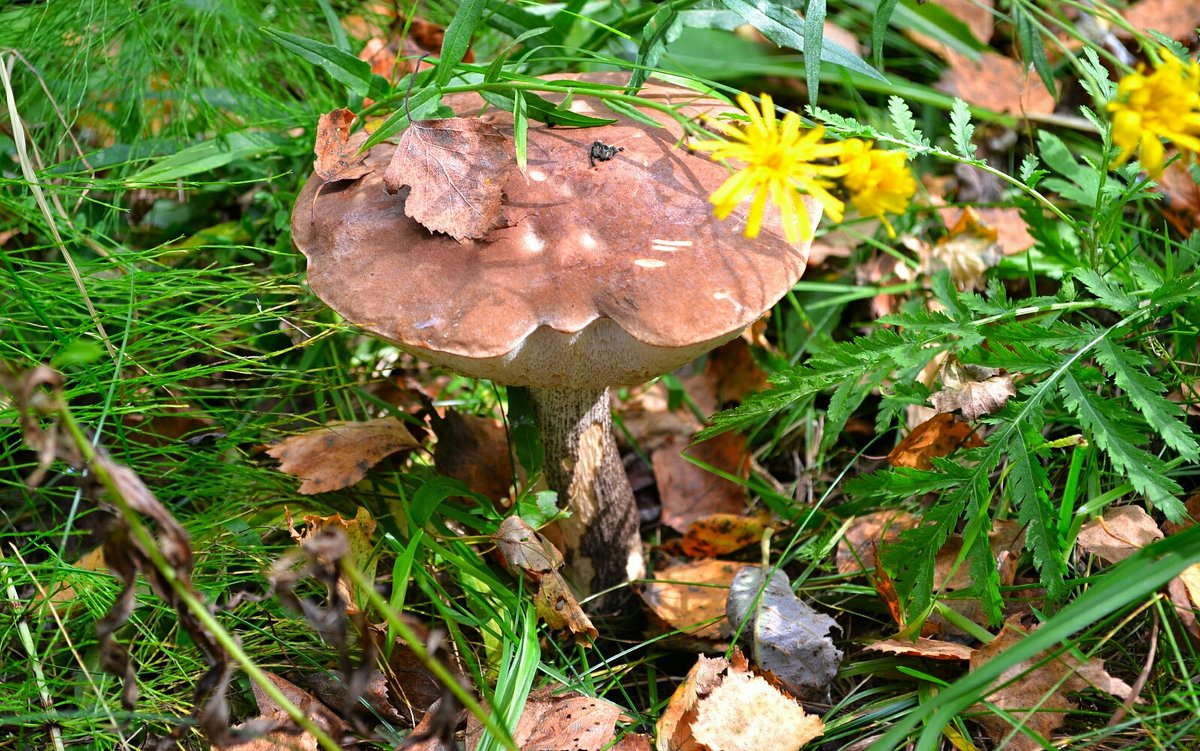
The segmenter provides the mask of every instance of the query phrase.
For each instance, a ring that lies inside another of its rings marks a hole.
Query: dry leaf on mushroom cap
[[[314,172],[327,181],[355,179],[363,176],[373,168],[365,166],[365,155],[357,153],[362,141],[355,145],[350,142],[349,130],[355,116],[349,109],[341,108],[321,115],[318,122],[314,151],[316,156]]]

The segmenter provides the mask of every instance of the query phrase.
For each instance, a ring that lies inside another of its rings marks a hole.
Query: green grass
[[[237,593],[264,595],[273,564],[295,550],[284,516],[371,513],[379,600],[362,604],[392,645],[403,612],[445,633],[477,695],[511,726],[529,690],[552,679],[621,704],[647,731],[695,658],[643,633],[639,623],[600,621],[601,641],[591,650],[560,644],[531,622],[528,593],[478,544],[503,514],[439,478],[425,453],[379,467],[355,488],[306,498],[265,454],[264,444],[310,426],[404,412],[379,394],[403,375],[428,384],[439,375],[345,325],[308,291],[289,230],[291,204],[309,172],[317,115],[343,105],[387,116],[400,107],[408,81],[391,88],[328,61],[359,51],[335,21],[358,10],[353,2],[280,3],[84,1],[0,7],[0,65],[12,65],[0,96],[0,360],[21,368],[50,363],[64,375],[63,400],[89,440],[135,471],[188,532],[195,555],[192,582],[247,660],[272,673],[336,672],[343,654],[273,594],[226,607]],[[882,288],[858,283],[855,271],[880,252],[903,255],[882,233],[804,279],[772,314],[768,335],[778,350],[756,354],[775,386],[714,423],[747,430],[763,472],[747,481],[764,506],[793,524],[777,532],[771,548],[805,598],[839,619],[846,658],[827,707],[825,748],[846,748],[880,734],[872,749],[949,747],[943,724],[991,748],[969,716],[990,675],[858,651],[896,628],[868,580],[836,574],[832,553],[843,519],[881,507],[923,508],[927,526],[882,558],[898,581],[910,618],[921,619],[946,599],[928,581],[934,551],[947,534],[964,533],[995,634],[1002,606],[1029,597],[1041,627],[1022,649],[1067,648],[1106,659],[1110,671],[1131,683],[1144,671],[1152,638],[1157,650],[1139,697],[1118,726],[1105,725],[1121,702],[1092,691],[1067,716],[1063,748],[1176,749],[1200,743],[1197,650],[1160,585],[1200,555],[1195,526],[1115,568],[1090,568],[1072,549],[1080,524],[1114,502],[1136,502],[1174,518],[1197,485],[1195,422],[1158,395],[1196,406],[1200,239],[1173,234],[1136,169],[1106,170],[1113,152],[1096,133],[1025,124],[1001,167],[978,163],[948,128],[953,100],[931,87],[944,65],[902,32],[920,26],[949,44],[971,49],[961,30],[924,6],[902,3],[880,32],[887,83],[826,64],[819,69],[821,109],[856,120],[827,123],[833,133],[861,132],[914,152],[917,171],[944,176],[957,164],[975,164],[1006,176],[1002,205],[1022,207],[1038,246],[991,269],[984,294],[960,294],[942,277],[887,287],[910,300],[885,328],[865,304]],[[75,565],[102,542],[114,510],[75,469],[56,461],[40,488],[25,485],[39,458],[23,441],[11,395],[0,394],[0,748],[144,748],[175,732],[181,748],[206,746],[192,716],[194,686],[208,667],[174,607],[142,583],[131,620],[116,633],[137,664],[141,697],[131,712],[122,706],[120,682],[100,669],[96,628],[121,589],[114,576]],[[663,50],[640,35],[660,5],[633,3],[555,13],[556,6],[493,4],[484,9],[471,43],[476,63],[455,69],[481,73],[524,32],[543,28],[491,83],[501,90],[521,74],[627,66],[630,59],[754,94],[786,79],[809,80],[803,54],[772,51],[720,30],[690,28]],[[878,458],[894,445],[907,407],[928,397],[913,378],[937,348],[1028,376],[1010,407],[989,418],[989,445],[920,472],[881,468]],[[990,586],[982,530],[1002,517],[1020,519],[1031,542],[1016,587]],[[506,396],[490,386],[454,376],[440,396],[468,413],[498,415]],[[872,35],[876,2],[830,3],[828,18],[866,40]],[[1022,23],[1044,31],[1075,28],[1060,8],[1014,3]],[[1088,76],[1097,94],[1108,86],[1084,54],[1060,58],[1050,72],[1065,82]],[[230,707],[237,721],[256,716],[250,674],[242,669],[230,684]],[[407,731],[364,710],[376,748],[392,748]],[[938,235],[932,215],[915,209],[896,220],[899,231]],[[318,41],[315,64],[278,42],[294,37]],[[971,110],[977,129],[1017,124],[1011,116]],[[870,442],[841,434],[851,418],[876,427]],[[427,17],[448,24],[460,6],[437,2]],[[808,101],[785,88],[776,100],[800,111]],[[1048,173],[1036,178],[1020,165],[1032,153]],[[996,674],[1022,657],[1014,650],[988,666]],[[795,501],[801,482],[811,482],[815,506]],[[912,110],[911,122],[888,105],[898,93]],[[305,579],[297,592],[319,600],[325,590]],[[1087,445],[1052,444],[1082,433]],[[505,748],[502,730],[487,742]]]

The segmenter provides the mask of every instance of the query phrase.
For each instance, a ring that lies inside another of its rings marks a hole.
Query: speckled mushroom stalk
[[[636,384],[671,371],[737,335],[781,298],[800,279],[809,247],[788,245],[771,213],[756,239],[743,237],[744,216],[715,220],[708,196],[730,175],[725,168],[682,148],[680,124],[659,111],[645,111],[665,127],[657,128],[613,113],[582,93],[572,100],[572,110],[618,120],[597,128],[549,128],[531,124],[527,132],[527,170],[522,174],[514,164],[498,178],[503,186],[502,216],[483,239],[462,241],[431,231],[405,215],[408,188],[389,194],[382,175],[397,148],[384,143],[368,152],[363,177],[329,184],[314,176],[298,196],[292,224],[295,243],[308,258],[308,282],[313,291],[349,321],[429,361],[462,374],[529,389],[545,445],[547,481],[573,515],[559,529],[568,579],[582,597],[620,585],[644,574],[636,508],[612,435],[607,388]],[[639,96],[677,105],[690,117],[713,114],[724,106],[682,89],[648,83]],[[511,140],[511,115],[491,112],[493,126]],[[596,142],[618,148],[607,161],[593,157]],[[458,111],[478,111],[478,100],[450,103]],[[622,600],[622,591],[598,604],[601,611]],[[817,224],[819,208],[809,201],[810,223]]]
[[[645,567],[640,540],[638,514],[633,493],[614,439],[608,389],[529,388],[529,392],[544,447],[544,471],[548,485],[558,493],[561,504],[570,509],[572,516],[558,523],[558,530],[568,557],[566,570],[568,578],[577,590],[594,592],[645,576]],[[623,592],[605,597],[604,603],[614,605],[621,601]]]

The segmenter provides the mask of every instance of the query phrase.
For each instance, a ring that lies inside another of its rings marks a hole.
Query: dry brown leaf
[[[951,96],[958,96],[973,105],[1000,113],[1009,113],[1019,116],[1054,113],[1056,96],[1047,90],[1038,75],[1022,63],[994,52],[984,52],[979,61],[973,61],[963,55],[947,48],[944,55],[949,65],[936,87]]]
[[[954,565],[958,560],[962,549],[963,539],[960,534],[951,534],[935,558],[933,585],[936,590],[956,591],[971,587],[974,581],[966,561],[955,569]],[[999,558],[1004,551],[1021,551],[1024,540],[1024,525],[1014,520],[1000,519],[992,521],[992,528],[988,533],[988,543],[994,557]]]
[[[931,275],[943,270],[948,270],[952,279],[960,289],[981,288],[986,269],[998,264],[1003,255],[998,239],[998,230],[986,224],[975,209],[967,207],[948,230],[947,234],[932,244],[916,238],[906,238],[904,244],[917,253],[923,273]]]
[[[1136,30],[1146,32],[1152,30],[1160,32],[1169,38],[1184,42],[1195,41],[1196,30],[1200,25],[1200,6],[1191,0],[1142,0],[1133,4],[1123,12],[1124,19]],[[1124,39],[1130,39],[1133,35],[1121,27],[1114,30],[1117,36]]]
[[[702,428],[701,423],[685,404],[674,410],[670,408],[668,391],[660,381],[633,391],[627,400],[614,405],[621,417],[622,430],[618,436],[619,441],[627,433],[646,452],[652,454],[673,438],[685,441]]]
[[[926,659],[952,661],[969,661],[974,653],[975,649],[962,644],[920,637],[913,641],[901,639],[886,639],[877,641],[865,646],[863,651],[872,651],[905,656],[921,657]]]
[[[671,438],[651,456],[662,505],[662,522],[682,533],[696,520],[717,513],[741,514],[747,507],[749,495],[745,486],[725,479],[685,459],[681,453],[687,445],[686,439]],[[737,477],[747,478],[750,470],[750,455],[743,434],[730,431],[686,449],[687,454],[700,462]]]
[[[558,686],[538,688],[530,693],[522,714],[513,733],[515,744],[523,751],[558,751],[565,749],[582,751],[649,751],[649,740],[646,736],[630,733],[614,744],[617,733],[616,725],[633,721],[620,707],[604,699],[588,697]],[[466,749],[472,751],[478,746],[483,726],[473,715],[469,715],[466,736]]]
[[[965,24],[978,41],[986,44],[990,41],[994,28],[994,17],[991,0],[930,0],[930,4],[942,7]],[[911,31],[907,34],[921,46],[943,57],[947,57],[949,49],[944,43],[915,31]]]
[[[964,365],[952,354],[944,360],[939,373],[943,388],[931,396],[930,402],[939,413],[960,411],[965,419],[972,421],[1001,409],[1016,393],[1011,375],[1001,375],[999,370],[970,364]]]
[[[767,388],[767,374],[758,365],[753,356],[749,343],[739,336],[708,354],[702,373],[684,380],[684,386],[700,411],[708,416],[719,410],[739,403],[749,395]]]
[[[968,448],[982,446],[985,442],[976,434],[972,425],[949,413],[942,413],[914,428],[889,454],[887,458],[891,466],[928,469],[932,467],[931,459],[945,456],[960,448]]]
[[[78,588],[87,583],[86,589],[90,589],[96,572],[108,572],[108,567],[105,561],[103,547],[95,547],[74,563],[72,568],[77,571],[89,572],[81,576],[69,571],[64,573],[60,587],[49,594],[48,600],[59,608],[68,608],[63,614],[70,613],[69,608],[74,605],[78,595]],[[40,593],[37,599],[41,600]]]
[[[559,571],[563,564],[563,558],[557,549],[518,516],[512,515],[502,521],[493,538],[509,570],[520,575],[537,588],[534,598],[535,610],[552,630],[570,636],[579,644],[590,643],[599,634],[580,606]]]
[[[773,571],[765,586],[762,568],[754,567],[740,570],[731,584],[726,605],[726,616],[734,629],[745,623],[741,636],[750,642],[754,665],[773,675],[792,695],[807,701],[828,701],[830,685],[837,673],[843,654],[833,643],[829,632],[840,627],[833,618],[812,608],[792,592],[787,576],[780,570]]]
[[[1157,180],[1154,190],[1164,195],[1160,208],[1166,218],[1181,236],[1188,237],[1200,221],[1200,185],[1192,177],[1188,168],[1189,160],[1176,160],[1169,165]],[[1172,156],[1174,152],[1169,152],[1168,157]]]
[[[298,491],[302,494],[313,494],[345,488],[360,481],[370,468],[389,455],[402,450],[417,448],[419,445],[402,421],[392,416],[361,422],[336,422],[289,437],[267,449],[268,455],[279,460],[281,471],[304,480]]]
[[[856,517],[839,543],[836,554],[837,571],[842,574],[856,573],[864,570],[863,564],[873,565],[877,548],[894,542],[903,530],[915,527],[919,521],[917,517],[904,511],[884,510]]]
[[[656,727],[658,751],[793,751],[823,734],[824,726],[819,717],[807,715],[795,701],[749,671],[745,659],[736,649],[732,661],[701,656],[684,681],[673,694]]]
[[[710,559],[674,566],[655,572],[653,581],[647,582],[639,592],[643,600],[659,620],[672,629],[697,638],[714,640],[727,639],[733,632],[725,616],[729,587],[738,571],[751,564]]]
[[[405,185],[411,189],[405,200],[405,213],[431,231],[448,234],[457,240],[482,238],[499,223],[505,170],[514,160],[511,142],[485,119],[456,117],[437,120],[414,121],[400,138],[384,178],[387,191],[396,193]]]
[[[304,528],[297,533],[292,526],[290,511],[286,511],[287,523],[289,534],[298,545],[303,546],[326,529],[336,529],[344,534],[349,545],[350,557],[357,569],[363,573],[368,582],[374,582],[377,563],[377,558],[373,555],[374,547],[372,540],[377,525],[367,508],[359,507],[353,520],[346,520],[339,514],[324,517],[310,514],[304,517]],[[345,579],[339,579],[338,586],[350,612],[356,612],[356,603],[360,600],[353,595]]]
[[[1083,525],[1077,537],[1077,546],[1081,551],[1092,554],[1110,563],[1116,563],[1128,557],[1155,540],[1163,539],[1163,534],[1150,516],[1140,506],[1126,505],[1107,509],[1101,518],[1095,519]]]
[[[512,477],[512,464],[510,459],[508,439],[502,424],[493,418],[467,415],[448,409],[444,417],[434,415],[431,419],[433,431],[438,438],[434,453],[436,470],[441,474],[459,480],[476,493],[494,501],[508,498]]]
[[[1200,564],[1193,564],[1177,577],[1171,581],[1168,587],[1168,594],[1182,624],[1195,639],[1200,640],[1200,624],[1198,624],[1197,614],[1200,610]]]
[[[292,720],[258,684],[252,682],[252,690],[259,708],[259,716],[256,720],[234,727],[252,731],[257,727],[284,727],[254,738],[248,742],[224,745],[212,743],[212,751],[316,751],[320,748],[315,737],[307,732],[296,733],[292,730],[295,726]],[[313,696],[282,677],[268,673],[267,677],[291,703],[299,708],[323,731],[336,737],[348,729],[347,724]]]
[[[350,126],[356,116],[349,109],[341,108],[321,115],[318,122],[314,151],[316,158],[314,165],[314,172],[327,182],[356,179],[370,172],[371,168],[365,165],[365,153],[360,154],[357,147],[350,144]]]
[[[739,516],[731,514],[714,514],[696,521],[691,524],[681,541],[682,552],[691,558],[714,557],[733,552],[751,544],[759,542],[770,521],[770,514],[764,512],[751,517]]]
[[[1127,684],[1104,671],[1102,661],[1094,660],[1082,665],[1068,653],[1051,659],[1043,652],[1006,670],[996,682],[1001,688],[988,696],[986,700],[1007,712],[1024,728],[1016,731],[1004,747],[1009,751],[1040,751],[1045,746],[1024,731],[1031,731],[1048,741],[1063,723],[1072,705],[1066,696],[1067,692],[1077,692],[1093,687],[1125,700],[1133,693]],[[1028,633],[1009,621],[994,640],[978,648],[971,659],[971,669],[976,670],[1025,639]],[[1007,738],[1014,728],[1005,718],[977,704],[972,710],[980,713],[972,719],[981,725],[996,743]]]

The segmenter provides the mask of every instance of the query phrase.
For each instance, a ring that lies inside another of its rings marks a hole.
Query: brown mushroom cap
[[[738,334],[780,299],[805,269],[808,246],[790,246],[770,218],[756,240],[743,237],[744,215],[718,221],[708,197],[730,174],[727,169],[680,146],[681,128],[665,114],[646,112],[669,127],[656,129],[610,112],[590,97],[576,96],[572,110],[619,120],[613,125],[591,128],[561,128],[529,123],[526,176],[514,164],[506,178],[503,204],[507,223],[481,240],[459,242],[448,236],[432,233],[403,213],[407,188],[389,196],[382,177],[396,147],[386,143],[371,149],[366,163],[376,169],[359,180],[326,184],[314,175],[298,197],[293,217],[294,241],[309,260],[308,282],[317,295],[348,320],[414,354],[458,372],[511,385],[586,388],[631,384],[668,372]],[[694,102],[696,93],[654,85],[649,94],[677,102]],[[589,151],[594,142],[623,147],[611,160],[589,164]],[[493,113],[496,129],[511,136],[511,115]],[[691,107],[690,115],[715,110],[710,100]],[[810,217],[814,226],[820,209],[809,201]]]

